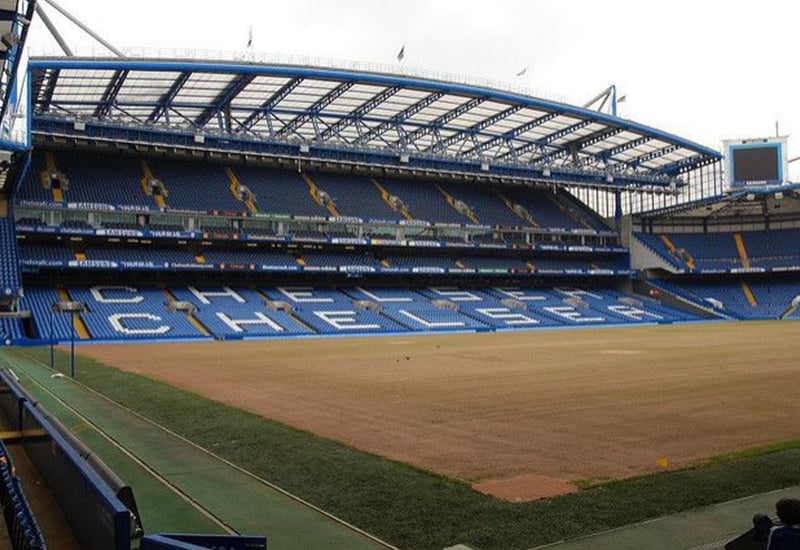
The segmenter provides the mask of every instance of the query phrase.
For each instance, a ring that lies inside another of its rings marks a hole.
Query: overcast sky
[[[649,0],[499,0],[478,2],[471,0],[260,0],[203,1],[199,0],[139,0],[128,2],[101,0],[56,0],[119,49],[143,47],[232,50],[244,51],[252,24],[254,51],[328,57],[398,65],[396,56],[403,43],[406,47],[404,64],[428,70],[443,71],[526,85],[580,104],[613,83],[627,98],[619,114],[719,149],[722,138],[774,136],[776,119],[782,134],[800,133],[800,65],[796,53],[800,47],[800,1]],[[40,0],[74,49],[88,51],[94,44]],[[31,52],[55,52],[57,47],[40,21],[35,21],[29,40]],[[789,139],[790,156],[800,156],[800,138]],[[800,180],[800,161],[792,167],[793,180]],[[529,69],[524,77],[514,76],[525,67]]]

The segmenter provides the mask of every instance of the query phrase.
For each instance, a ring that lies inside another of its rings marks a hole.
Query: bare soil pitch
[[[568,491],[573,480],[619,478],[656,471],[656,460],[667,456],[674,468],[715,455],[772,442],[800,438],[800,359],[800,322],[743,322],[670,326],[391,337],[81,346],[80,353],[121,369],[142,374],[361,449],[476,484],[478,488],[510,500],[530,499]]]

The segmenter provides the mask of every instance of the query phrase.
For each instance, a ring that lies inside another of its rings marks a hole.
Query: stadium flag
[[[617,99],[617,103],[621,103],[626,101],[627,96],[626,95],[622,95]]]
[[[405,54],[405,45],[404,43],[397,55],[397,60],[398,62],[402,62],[404,60]]]
[[[665,469],[669,468],[669,458],[665,457],[657,460],[656,459],[656,464],[662,468]]]
[[[247,45],[247,49],[249,49],[252,47],[253,37],[253,29],[250,25],[249,29]]]
[[[527,72],[528,68],[527,66],[520,71],[516,73],[516,76],[519,77],[524,76]]]

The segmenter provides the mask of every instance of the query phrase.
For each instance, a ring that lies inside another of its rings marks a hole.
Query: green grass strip
[[[800,484],[800,445],[795,443],[762,448],[712,460],[702,466],[600,484],[570,495],[522,504],[507,503],[473,491],[468,485],[355,449],[147,378],[125,372],[82,357],[77,368],[79,381],[211,451],[403,549],[440,549],[461,542],[479,549],[522,549],[602,531],[706,505]],[[28,349],[22,352],[47,363],[47,349]],[[67,354],[59,354],[59,365],[67,366]]]

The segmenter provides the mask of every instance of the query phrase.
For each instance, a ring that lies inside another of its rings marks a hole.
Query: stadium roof
[[[669,186],[677,176],[721,159],[716,151],[662,131],[591,110],[499,90],[404,76],[304,66],[250,64],[243,62],[200,62],[187,60],[47,57],[30,60],[34,133],[99,138],[256,152],[278,151],[312,155],[324,151],[326,159],[356,154],[366,162],[390,155],[395,163],[470,166],[477,172],[542,178],[550,181],[625,186]]]
[[[733,190],[723,195],[718,195],[639,213],[640,218],[656,220],[682,220],[701,219],[710,220],[714,219],[725,220],[763,217],[780,215],[793,216],[800,214],[800,184],[788,184],[776,186],[744,188]]]

